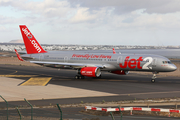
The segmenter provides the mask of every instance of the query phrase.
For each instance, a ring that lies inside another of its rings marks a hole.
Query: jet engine
[[[85,68],[81,68],[80,73],[82,76],[93,77],[100,77],[101,73],[100,68],[96,67],[83,67]]]
[[[130,72],[128,71],[121,70],[118,70],[114,71],[109,71],[112,73],[122,75],[126,75]]]

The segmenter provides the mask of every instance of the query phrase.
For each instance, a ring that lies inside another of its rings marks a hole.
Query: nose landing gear
[[[151,79],[151,82],[154,83],[155,83],[155,79]]]
[[[159,73],[157,72],[153,72],[153,75],[151,81],[153,83],[155,83],[155,79],[157,78],[156,75],[157,74]]]

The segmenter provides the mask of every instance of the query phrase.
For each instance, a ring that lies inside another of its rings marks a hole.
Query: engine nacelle
[[[101,74],[100,68],[96,67],[83,67],[85,68],[81,68],[80,73],[81,75],[89,77],[99,77]]]
[[[130,72],[128,71],[121,70],[118,70],[114,71],[109,71],[112,73],[122,75],[126,75]]]

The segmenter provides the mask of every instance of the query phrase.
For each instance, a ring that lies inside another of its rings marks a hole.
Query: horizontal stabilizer
[[[14,49],[18,58],[20,61],[24,61],[19,54],[16,49]]]

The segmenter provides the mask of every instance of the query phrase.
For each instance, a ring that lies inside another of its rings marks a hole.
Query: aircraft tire
[[[155,79],[152,79],[151,82],[154,83],[155,83]]]
[[[79,79],[79,76],[77,75],[76,74],[75,79]]]
[[[100,76],[97,78],[101,78],[101,74]]]
[[[81,75],[81,79],[84,79],[86,77],[82,76]]]

